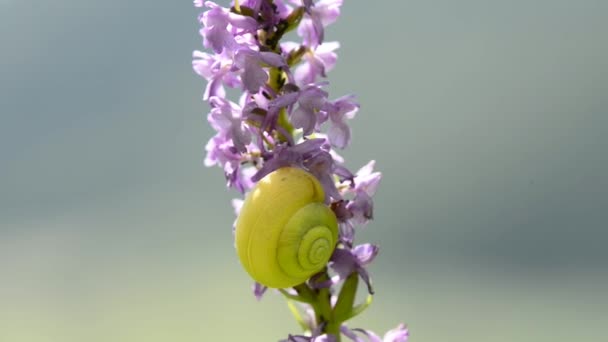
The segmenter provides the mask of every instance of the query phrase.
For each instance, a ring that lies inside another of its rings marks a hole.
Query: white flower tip
[[[375,165],[375,160],[370,160],[369,162],[357,171],[356,175],[359,176],[365,176],[369,175],[373,172]]]
[[[243,205],[244,201],[241,199],[236,198],[231,200],[231,204],[234,210],[236,215],[238,216]]]

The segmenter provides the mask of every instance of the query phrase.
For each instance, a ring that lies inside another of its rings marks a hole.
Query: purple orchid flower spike
[[[350,124],[360,106],[351,94],[328,101],[327,81],[322,80],[336,66],[338,42],[324,42],[326,27],[338,19],[343,0],[233,0],[229,9],[210,1],[194,0],[194,5],[205,10],[198,18],[203,45],[211,51],[193,51],[192,67],[194,72],[208,81],[202,97],[209,107],[207,119],[215,133],[206,144],[205,166],[219,166],[224,174],[227,186],[245,195],[251,192],[263,177],[283,167],[295,167],[306,171],[320,183],[325,193],[325,203],[335,214],[339,226],[338,241],[332,243],[333,253],[329,262],[321,267],[319,272],[294,287],[277,290],[289,300],[290,308],[303,330],[304,334],[290,334],[285,342],[340,342],[342,335],[356,342],[405,342],[409,331],[403,324],[386,333],[383,338],[368,330],[347,328],[345,322],[363,311],[371,301],[354,306],[360,276],[372,295],[373,291],[367,268],[378,254],[378,247],[372,243],[354,244],[356,231],[373,219],[374,211],[373,199],[382,175],[374,170],[374,161],[370,162],[353,175],[345,160],[337,151],[348,147],[352,139]],[[254,295],[259,301],[267,291],[267,287],[255,281],[252,287]],[[288,43],[281,41],[285,34],[293,29],[300,38],[300,42]],[[232,202],[236,216],[247,202],[237,197]],[[235,94],[227,89],[242,90],[238,101],[230,98]],[[281,215],[268,208],[264,215]],[[235,236],[235,247],[242,248]]]

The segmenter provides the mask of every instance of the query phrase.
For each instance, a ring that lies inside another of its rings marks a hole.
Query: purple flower
[[[306,10],[309,11],[310,9],[313,5],[313,0],[303,0],[301,1]]]
[[[255,184],[251,181],[251,177],[256,171],[256,169],[251,167],[243,167],[242,163],[230,163],[224,167],[226,178],[228,182],[228,186],[236,189],[243,194],[252,189]]]
[[[313,337],[311,337],[300,335],[289,335],[289,337],[285,340],[279,341],[282,342],[335,342],[336,340],[335,336],[326,334],[325,334]]]
[[[218,133],[217,135],[210,139],[206,146],[207,155],[204,162],[206,166],[219,165],[224,171],[227,182],[227,186],[236,188],[239,192],[244,193],[251,188],[253,184],[250,179],[250,172],[251,168],[241,168],[241,154],[239,153],[231,140],[226,140],[226,137]]]
[[[318,112],[324,107],[328,93],[321,89],[321,85],[311,84],[300,90],[291,91],[284,94],[271,101],[269,105],[269,110],[273,113],[278,113],[279,109],[285,107],[289,108],[291,122],[295,128],[302,128],[304,136],[312,134],[316,127],[319,117]],[[298,106],[295,110],[291,110],[297,102]]]
[[[405,324],[401,323],[395,328],[391,330],[390,330],[384,335],[383,342],[405,342],[408,340],[409,336],[409,331],[405,325]]]
[[[355,183],[355,191],[364,191],[370,196],[374,195],[381,179],[381,172],[374,172],[375,160],[372,160],[357,171],[354,181]]]
[[[340,328],[341,333],[343,334],[350,339],[355,342],[364,342],[366,341],[356,335],[355,331],[348,329],[348,327],[344,324],[342,324]]]
[[[373,201],[371,197],[367,193],[363,192],[358,192],[356,196],[353,200],[348,203],[347,208],[353,215],[351,219],[353,226],[359,225],[363,226],[367,224],[367,222],[373,218]]]
[[[290,334],[286,340],[278,341],[281,342],[336,342],[337,340],[335,336],[330,334],[322,334],[322,328],[324,324],[320,325],[322,326],[318,326],[313,329],[312,330],[311,336],[297,335],[292,335]],[[314,311],[313,313],[314,317]]]
[[[217,134],[208,141],[205,148],[207,152],[204,162],[205,166],[209,167],[214,165],[218,165],[223,168],[225,164],[233,161],[240,162],[241,156],[236,149],[231,141],[227,140],[225,136]]]
[[[355,225],[364,225],[373,218],[373,202],[372,197],[376,191],[382,176],[380,172],[372,172],[376,161],[372,160],[367,164],[357,171],[354,181],[355,187],[347,191],[355,193],[355,198],[347,206],[353,215],[352,222]]]
[[[282,56],[272,52],[261,52],[249,49],[250,48],[240,48],[235,55],[235,64],[243,70],[241,77],[245,89],[251,93],[257,93],[260,87],[262,87],[268,80],[268,75],[264,68],[266,66],[280,67],[285,66],[285,62]]]
[[[285,144],[276,146],[273,151],[265,161],[262,167],[252,178],[255,183],[268,174],[282,167],[292,166],[304,168],[304,160],[320,152],[320,148],[325,141],[322,139],[311,139],[294,146],[289,146]]]
[[[231,50],[235,50],[239,45],[236,40],[235,36],[251,32],[255,32],[257,28],[257,22],[253,18],[233,13],[211,1],[206,1],[205,5],[209,10],[202,14],[200,20],[204,27],[202,28],[200,32],[204,39],[204,46],[211,49],[217,53],[221,53],[224,49]],[[196,1],[195,5],[201,4]]]
[[[234,88],[239,87],[241,84],[240,77],[235,73],[235,69],[233,65],[232,60],[223,54],[216,54],[212,55],[199,51],[194,51],[192,65],[194,71],[208,81],[203,97],[203,100],[208,100],[211,96],[225,97],[224,85]]]
[[[338,221],[339,225],[339,238],[340,242],[344,244],[349,248],[351,248],[354,240],[354,233],[355,235],[354,226],[350,222],[350,220],[353,216],[352,212],[347,208],[348,201],[344,200],[341,200],[336,202],[332,203],[332,209]]]
[[[267,290],[268,289],[266,286],[262,285],[257,282],[254,282],[253,287],[253,293],[257,300],[261,300],[261,299],[263,295]]]
[[[374,294],[371,284],[371,280],[365,268],[369,264],[373,261],[380,249],[375,245],[371,244],[361,244],[352,249],[344,248],[336,248],[331,258],[330,266],[337,274],[336,278],[331,280],[334,284],[345,279],[354,272],[358,273],[367,285],[369,294]]]
[[[347,326],[343,324],[340,329],[342,333],[353,341],[358,342],[367,342],[354,333],[357,332],[367,337],[369,342],[407,342],[409,337],[409,332],[404,324],[399,324],[395,329],[389,330],[382,339],[376,334],[370,330],[360,329],[354,329],[350,330]]]
[[[373,201],[372,197],[375,193],[381,178],[381,173],[377,172],[373,172],[375,161],[372,160],[358,171],[355,177],[346,169],[339,172],[344,173],[341,190],[342,194],[346,196],[350,195],[354,196],[352,200],[344,200],[332,203],[332,209],[336,215],[339,223],[339,236],[340,240],[346,247],[351,247],[353,243],[355,231],[355,226],[365,226],[373,217]],[[344,186],[345,182],[350,182],[352,186]],[[336,168],[334,173],[338,174]]]
[[[242,0],[240,1],[239,1],[241,6],[245,6],[250,8],[255,12],[256,12],[260,11],[260,6],[264,3],[266,3],[266,1],[262,0]]]
[[[303,19],[298,28],[298,33],[303,39],[303,44],[314,48],[322,43],[324,39],[324,28],[331,24],[336,20],[340,13],[340,7],[343,1],[341,0],[321,0],[310,6],[311,1],[307,1],[307,16]]]
[[[262,167],[252,178],[255,183],[268,174],[282,167],[292,166],[301,168],[306,170],[315,176],[319,181],[324,189],[326,197],[326,202],[329,202],[329,198],[341,199],[341,194],[337,191],[333,177],[333,160],[330,154],[322,148],[326,141],[325,139],[310,139],[294,146],[290,146],[285,144],[276,146],[273,152],[269,153]]]
[[[329,202],[330,197],[336,200],[340,200],[341,196],[336,187],[333,176],[334,172],[334,164],[331,156],[327,151],[322,151],[304,162],[304,165],[308,170],[312,174],[317,178],[325,190],[326,202]]]
[[[340,44],[337,42],[328,42],[320,45],[315,48],[311,48],[304,54],[302,63],[294,70],[294,78],[297,85],[304,86],[311,83],[315,83],[319,77],[327,77],[327,72],[333,69],[337,60],[337,55],[334,51],[339,48]],[[300,46],[299,44],[290,42],[282,44],[283,50],[288,51],[297,50]]]
[[[253,1],[246,1],[242,4],[251,8],[255,10],[254,11],[259,13],[259,17],[261,21],[260,28],[267,30],[271,30],[280,23],[281,20],[286,18],[289,14],[292,9],[288,7],[279,0],[272,1],[262,0],[255,0]],[[246,3],[256,3],[253,6]]]
[[[291,114],[292,125],[297,128],[303,128],[303,135],[310,135],[316,127],[318,117],[317,112],[322,108],[326,101],[328,94],[317,85],[310,85],[299,91],[298,104],[299,106]]]
[[[210,105],[212,108],[208,116],[208,120],[211,125],[220,135],[224,137],[226,141],[231,141],[238,152],[247,152],[246,146],[251,142],[251,133],[241,116],[242,112],[241,108],[237,105],[223,98],[213,96],[209,101]]]
[[[351,135],[351,131],[346,122],[347,119],[352,119],[358,110],[359,105],[355,100],[354,96],[344,96],[334,101],[326,103],[324,110],[327,111],[329,119],[331,125],[328,131],[328,136],[332,145],[343,150],[350,143]]]
[[[278,113],[279,110],[283,108],[287,108],[290,110],[293,105],[297,102],[300,95],[299,89],[294,91],[286,91],[281,95],[272,100],[268,104],[268,109],[273,112]]]
[[[290,6],[286,5],[284,1],[282,0],[274,0],[273,3],[274,10],[279,17],[279,18],[283,19],[287,18],[290,13],[291,13],[292,9]]]

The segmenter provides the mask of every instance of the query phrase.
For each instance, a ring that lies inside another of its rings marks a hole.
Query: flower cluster
[[[210,1],[194,0],[195,6],[206,8],[199,18],[203,46],[212,52],[193,51],[193,70],[208,82],[202,96],[211,108],[207,118],[216,133],[206,145],[205,166],[216,165],[223,169],[228,185],[245,195],[264,176],[282,167],[291,166],[302,168],[316,177],[325,189],[326,204],[331,207],[339,221],[339,243],[329,263],[328,271],[311,277],[305,288],[282,289],[289,299],[304,299],[306,291],[326,292],[334,309],[343,297],[354,293],[359,277],[364,281],[371,295],[373,290],[366,266],[373,261],[378,252],[378,247],[371,244],[354,245],[355,230],[373,218],[373,197],[382,175],[374,170],[374,160],[353,174],[336,150],[346,149],[351,140],[351,130],[348,123],[357,113],[359,106],[354,96],[345,96],[330,100],[325,79],[336,63],[339,42],[325,42],[325,28],[337,20],[343,0],[235,0],[228,9]],[[391,331],[382,339],[370,331],[358,329],[349,330],[342,322],[331,330],[310,303],[300,300],[306,319],[301,319],[309,336],[290,335],[287,341],[335,341],[340,339],[340,333],[354,341],[363,341],[362,335],[370,341],[407,341],[407,330],[403,325]],[[290,31],[296,32],[301,42],[283,42],[282,38]],[[255,283],[254,292],[259,299],[267,289]],[[243,92],[237,99],[230,99],[228,88]],[[237,214],[241,202],[235,199],[234,204]],[[343,290],[338,294],[334,293],[341,283]],[[360,313],[368,303],[357,307]],[[347,313],[354,315],[356,307]]]

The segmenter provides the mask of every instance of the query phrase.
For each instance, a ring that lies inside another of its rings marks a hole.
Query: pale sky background
[[[353,123],[354,142],[344,154],[352,170],[375,158],[384,177],[376,198],[376,220],[358,235],[358,242],[377,242],[383,250],[370,270],[378,293],[372,308],[350,324],[383,332],[403,321],[410,326],[413,342],[442,341],[602,341],[608,321],[608,16],[608,2],[602,0],[426,1],[345,1],[342,18],[327,31],[327,41],[340,40],[339,63],[329,77],[331,98],[354,92],[363,106]],[[279,295],[271,293],[259,303],[249,293],[250,282],[238,263],[232,246],[231,225],[234,218],[229,201],[238,194],[226,190],[221,170],[202,166],[203,146],[212,133],[205,120],[207,107],[201,100],[204,82],[191,71],[191,51],[201,48],[195,9],[189,1],[91,1],[61,0],[38,2],[0,0],[0,342],[142,341],[276,341],[298,330]]]

